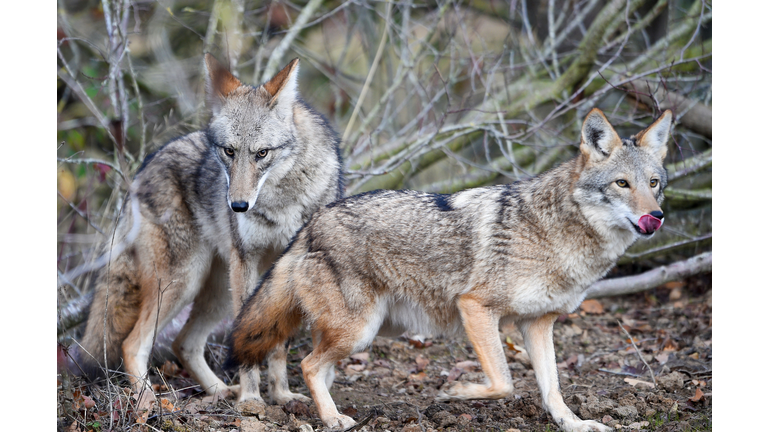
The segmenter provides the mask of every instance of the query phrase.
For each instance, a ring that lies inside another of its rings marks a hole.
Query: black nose
[[[232,210],[236,212],[245,212],[247,211],[249,206],[248,202],[232,202],[231,205]]]
[[[663,213],[660,211],[653,211],[649,214],[652,216],[660,220],[663,218]],[[247,208],[247,204],[246,202],[246,206]],[[234,207],[234,204],[233,205]]]

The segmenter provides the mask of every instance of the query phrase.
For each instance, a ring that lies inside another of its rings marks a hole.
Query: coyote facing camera
[[[314,350],[301,362],[304,377],[325,426],[342,429],[353,425],[355,420],[338,412],[328,390],[335,362],[368,347],[376,335],[397,335],[407,330],[419,333],[465,334],[472,344],[488,380],[486,384],[455,382],[442,389],[439,399],[498,399],[510,396],[514,388],[498,332],[499,322],[514,321],[523,334],[544,404],[560,428],[566,431],[611,430],[596,421],[579,419],[566,405],[560,392],[553,340],[553,324],[560,314],[573,312],[585,298],[587,288],[609,270],[636,239],[651,237],[664,221],[660,205],[667,178],[663,164],[673,114],[668,110],[648,128],[628,139],[621,139],[599,109],[591,110],[582,127],[580,155],[544,174],[512,184],[472,189],[449,195],[407,191],[377,191],[343,199],[320,209],[297,235],[295,240],[264,278],[237,318],[231,338],[229,364],[253,369],[296,330],[302,321],[311,329]]]
[[[326,120],[299,97],[297,85],[299,59],[294,59],[270,81],[256,88],[242,83],[212,57],[206,53],[206,97],[213,116],[207,128],[173,140],[146,158],[137,174],[116,229],[115,245],[127,240],[131,241],[124,253],[114,257],[98,277],[79,359],[92,371],[107,367],[114,368],[122,363],[136,391],[143,391],[143,406],[150,404],[153,394],[146,375],[153,338],[186,304],[194,303],[188,320],[172,345],[175,353],[188,372],[208,394],[227,395],[231,390],[213,372],[204,359],[205,342],[213,327],[229,312],[237,313],[263,273],[317,208],[342,196],[341,161],[337,136]],[[269,389],[272,400],[279,403],[307,397],[289,392],[285,375],[285,349],[280,347],[271,355]],[[258,369],[241,374],[240,399],[260,399]],[[138,234],[132,240],[128,235],[134,223],[138,223]],[[131,213],[131,200],[138,200],[139,214]]]

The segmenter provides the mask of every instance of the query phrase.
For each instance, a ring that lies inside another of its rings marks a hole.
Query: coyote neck
[[[589,285],[606,273],[633,242],[633,234],[614,230],[598,229],[585,215],[582,206],[574,199],[574,191],[584,166],[583,159],[579,156],[559,166],[536,177],[510,186],[513,199],[506,201],[515,210],[506,214],[511,225],[535,234],[543,248],[548,250],[547,254],[559,262],[564,276],[577,286]]]

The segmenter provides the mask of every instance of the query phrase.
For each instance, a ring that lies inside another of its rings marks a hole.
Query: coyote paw
[[[342,414],[337,414],[339,415],[323,419],[323,422],[329,430],[338,431],[342,431],[355,425],[356,421],[350,417]]]
[[[567,432],[608,432],[613,431],[613,428],[593,420],[587,420],[583,421],[573,422],[566,423],[561,425],[561,429]]]
[[[441,402],[451,400],[486,399],[500,399],[508,396],[513,390],[511,386],[503,386],[491,387],[481,384],[462,382],[454,382],[443,387],[436,398],[436,400]]]
[[[287,390],[277,391],[270,395],[271,401],[275,404],[280,405],[284,405],[293,400],[297,400],[304,403],[311,403],[312,399],[302,394],[292,392]]]

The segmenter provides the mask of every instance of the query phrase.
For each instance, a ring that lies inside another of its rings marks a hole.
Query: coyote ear
[[[272,107],[276,105],[290,107],[297,97],[297,80],[299,65],[299,59],[295,58],[288,63],[288,65],[279,72],[270,80],[262,86],[269,94],[271,98],[268,105]]]
[[[653,153],[657,154],[662,161],[665,157],[667,152],[667,143],[672,122],[673,114],[671,110],[665,110],[663,114],[646,129],[638,133],[635,137],[638,147],[644,148]]]
[[[206,96],[208,105],[215,115],[220,111],[224,99],[233,91],[243,84],[235,77],[220,63],[209,52],[204,55],[206,73],[205,77],[206,91]]]
[[[608,157],[615,148],[621,146],[621,139],[605,117],[601,110],[597,108],[593,108],[585,118],[582,129],[580,149],[583,154],[589,158],[593,158],[598,161]]]

